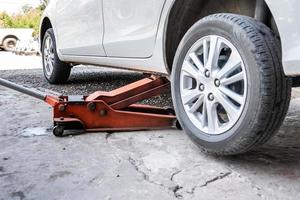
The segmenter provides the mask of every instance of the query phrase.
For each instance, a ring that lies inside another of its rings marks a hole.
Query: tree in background
[[[41,16],[49,0],[40,0],[40,5],[36,8],[32,8],[32,7],[28,5],[24,5],[22,8],[22,13],[15,15],[8,15],[6,12],[0,13],[0,27],[7,28],[30,28],[34,29],[34,36],[38,35],[39,27]]]

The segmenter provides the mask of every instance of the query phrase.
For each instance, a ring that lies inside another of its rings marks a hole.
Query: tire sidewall
[[[242,143],[243,138],[252,134],[253,125],[258,118],[257,116],[260,109],[261,94],[260,89],[260,79],[259,70],[253,53],[252,53],[254,46],[246,36],[242,28],[230,22],[224,24],[224,21],[216,20],[201,21],[201,20],[190,29],[184,37],[179,46],[175,56],[171,78],[172,92],[172,96],[176,112],[179,120],[183,128],[190,138],[203,148],[213,151],[225,151],[237,142]],[[220,135],[210,135],[201,131],[191,122],[184,109],[181,98],[180,89],[180,75],[183,62],[189,50],[199,39],[209,35],[218,35],[230,41],[236,48],[239,52],[244,63],[247,76],[247,95],[244,109],[239,119],[231,129]]]

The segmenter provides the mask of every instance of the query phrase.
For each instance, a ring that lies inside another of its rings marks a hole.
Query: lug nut
[[[209,78],[210,77],[210,73],[209,70],[205,70],[205,77]]]
[[[205,90],[205,86],[202,84],[201,83],[199,87],[200,91],[204,91]]]
[[[211,92],[208,96],[208,98],[211,102],[212,101],[214,100],[214,96]]]
[[[215,86],[218,87],[219,87],[221,83],[220,84],[220,80],[216,79],[215,82]]]

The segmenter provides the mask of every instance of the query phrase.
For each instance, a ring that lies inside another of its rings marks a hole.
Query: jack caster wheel
[[[175,127],[179,130],[183,130],[183,129],[179,121],[177,120],[176,119]]]
[[[53,134],[57,137],[62,137],[64,132],[64,128],[61,126],[55,126],[53,129]]]

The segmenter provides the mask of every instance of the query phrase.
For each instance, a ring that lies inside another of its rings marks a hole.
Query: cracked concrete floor
[[[201,152],[185,135],[182,131],[172,130],[165,130],[117,133],[95,133],[63,138],[54,138],[51,133],[51,109],[42,102],[4,88],[0,87],[0,196],[0,200],[15,199],[62,199],[66,200],[99,199],[109,200],[120,199],[148,199],[152,200],[183,199],[252,199],[300,199],[300,118],[300,94],[299,90],[294,90],[290,110],[283,126],[273,139],[261,148],[247,154],[233,157],[212,157]],[[5,76],[4,72],[0,74]]]

